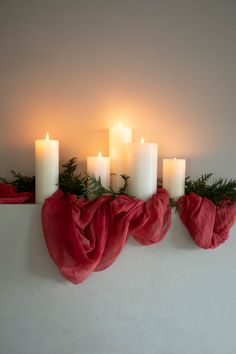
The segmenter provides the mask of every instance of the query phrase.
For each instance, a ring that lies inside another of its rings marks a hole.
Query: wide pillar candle
[[[185,194],[185,180],[186,160],[184,159],[178,159],[175,158],[171,159],[163,159],[163,188],[165,188],[168,192],[170,196],[170,198],[172,198],[176,199]]]
[[[102,186],[106,188],[107,189],[109,189],[110,185],[110,157],[103,157],[101,153],[99,153],[98,156],[93,156],[87,157],[87,172],[90,174],[94,175],[96,179],[100,178]]]
[[[36,203],[40,204],[43,203],[46,198],[50,196],[58,189],[59,177],[59,140],[50,140],[47,133],[46,139],[36,140],[35,143],[35,197]]]
[[[109,155],[111,158],[111,184],[112,188],[116,191],[123,185],[123,181],[121,177],[122,174],[127,174],[126,162],[127,160],[127,144],[132,141],[132,130],[130,127],[126,127],[119,123],[118,125],[110,128],[109,131]]]
[[[140,143],[136,143],[128,144],[128,175],[130,178],[128,181],[128,190],[129,194],[143,200],[149,199],[152,195],[156,193],[157,187],[157,171],[158,149],[158,145],[155,143],[145,143],[142,138]]]

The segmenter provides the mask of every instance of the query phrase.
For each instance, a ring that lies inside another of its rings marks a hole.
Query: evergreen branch
[[[208,180],[212,177],[212,173],[206,174],[201,176],[201,177],[194,181],[190,180],[190,177],[187,177],[185,181],[185,194],[192,192],[200,196],[205,197],[211,200],[216,205],[220,203],[223,199],[227,198],[234,202],[236,201],[236,180],[231,179],[229,180],[221,178],[214,180],[210,185]]]
[[[78,158],[74,157],[64,164],[61,166],[65,169],[59,174],[59,187],[63,192],[67,192],[71,193],[75,195],[79,198],[88,194],[86,193],[87,187],[87,178],[78,173],[78,175],[75,173],[78,165],[77,159]]]
[[[108,189],[107,189],[102,185],[100,176],[97,180],[96,177],[92,174],[87,174],[87,192],[88,196],[93,197],[91,198],[96,198],[102,195],[112,195],[113,198],[115,195],[115,194],[112,188]]]
[[[6,178],[0,177],[0,183],[4,184],[11,183],[9,182],[8,182]]]
[[[35,176],[30,177],[20,174],[22,173],[17,173],[13,170],[12,169],[12,173],[15,178],[16,179],[12,182],[10,183],[13,185],[17,192],[34,192],[35,190]]]
[[[65,169],[64,170],[62,173],[63,175],[74,176],[76,170],[78,166],[77,158],[75,157],[73,157],[70,159],[64,164],[61,166]]]
[[[120,187],[118,192],[115,192],[113,188],[110,185],[109,189],[104,188],[101,182],[100,176],[97,180],[94,175],[90,174],[87,175],[88,181],[88,187],[87,185],[88,192],[88,196],[89,194],[92,198],[96,198],[102,195],[111,195],[113,199],[116,195],[127,195],[127,191],[128,183],[129,176],[125,175],[126,174],[122,175],[121,176],[124,181],[124,183],[122,187]]]
[[[78,166],[77,158],[73,157],[67,162],[63,166],[64,170],[59,176],[59,187],[62,191],[71,193],[76,195],[77,198],[84,197],[96,198],[102,195],[110,195],[114,198],[118,194],[126,194],[128,183],[128,179],[129,177],[125,175],[121,175],[124,181],[124,185],[120,188],[118,192],[115,192],[111,186],[107,190],[102,184],[100,178],[96,179],[94,175],[90,174],[76,174],[76,170]]]
[[[59,175],[59,187],[62,191],[71,193],[77,196],[77,198],[92,196],[96,198],[102,195],[110,195],[114,198],[116,195],[123,194],[127,194],[128,181],[129,176],[125,175],[121,175],[124,181],[123,186],[119,188],[119,192],[115,192],[111,186],[107,190],[102,184],[100,178],[96,179],[94,175],[84,174],[76,174],[76,170],[78,166],[77,158],[73,157],[64,164],[62,165],[63,170]],[[212,176],[212,172],[208,174],[204,174],[199,178],[195,180],[190,180],[190,176],[185,179],[185,194],[188,194],[192,192],[200,196],[208,198],[216,205],[220,203],[223,199],[228,198],[231,202],[236,202],[236,180],[231,179],[229,180],[221,178],[214,180],[211,184],[209,181]],[[0,176],[0,183],[9,183],[19,192],[33,192],[35,189],[35,176],[30,177],[17,173],[13,170],[11,170],[14,179],[11,181]],[[175,201],[171,200],[171,205],[176,205]],[[160,185],[161,180],[158,180],[158,184]]]
[[[114,198],[117,194],[127,194],[128,181],[129,177],[126,175],[120,175],[124,181],[123,186],[116,193],[111,186],[107,190],[102,184],[100,178],[96,179],[94,175],[86,174],[76,174],[76,170],[78,166],[78,162],[75,156],[62,165],[63,171],[59,175],[59,187],[63,192],[68,193],[74,194],[78,199],[81,197],[86,197],[92,196],[96,198],[102,195],[110,195]],[[22,175],[21,173],[16,173],[13,169],[11,172],[14,178],[13,181],[10,181],[5,178],[0,177],[0,183],[7,183],[11,184],[18,192],[23,192],[27,191],[33,192],[35,189],[35,176],[30,177]]]
[[[0,183],[9,184],[10,184],[14,187],[17,192],[34,192],[35,190],[35,176],[30,177],[23,175],[20,173],[19,172],[17,173],[13,170],[11,170],[11,174],[13,175],[14,179],[15,180],[11,181],[5,178],[0,177]]]

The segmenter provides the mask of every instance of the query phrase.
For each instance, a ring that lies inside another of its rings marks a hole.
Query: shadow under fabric
[[[81,283],[94,271],[100,271],[105,269],[111,265],[116,259],[122,250],[130,233],[133,237],[143,245],[150,245],[161,241],[166,234],[170,226],[171,218],[171,211],[168,193],[163,189],[158,189],[157,193],[151,198],[145,202],[125,195],[118,195],[113,199],[109,196],[102,196],[94,200],[88,200],[84,198],[78,199],[73,195],[59,190],[46,200],[42,208],[42,222],[46,243],[51,256],[65,278],[75,284]]]

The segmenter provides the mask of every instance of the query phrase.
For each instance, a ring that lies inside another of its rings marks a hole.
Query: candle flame
[[[48,141],[49,139],[49,135],[47,131],[45,139],[46,140]]]
[[[140,143],[143,144],[144,144],[144,138],[141,138]]]
[[[102,157],[102,153],[100,151],[98,154],[99,159],[100,158]]]
[[[174,157],[173,160],[176,160],[176,157]]]
[[[118,126],[119,129],[122,128],[122,123],[120,122],[119,121]]]

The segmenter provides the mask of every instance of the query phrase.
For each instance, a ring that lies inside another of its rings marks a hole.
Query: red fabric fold
[[[179,211],[180,218],[188,230],[195,243],[200,247],[206,249],[217,247],[228,239],[229,232],[236,220],[236,204],[227,199],[223,200],[219,205],[215,205],[212,201],[207,198],[199,196],[194,193],[182,196],[178,201]]]
[[[59,268],[65,278],[75,284],[80,283],[87,278],[96,267],[103,253],[107,237],[109,222],[109,198],[105,197],[98,198],[94,201],[88,201],[84,199],[79,200],[73,195],[69,194],[65,194],[59,189],[54,195],[46,200],[42,209],[42,223],[46,241],[49,252],[52,258]]]
[[[136,240],[140,242],[143,245],[150,245],[154,243],[160,242],[164,237],[168,230],[170,226],[171,220],[171,209],[169,201],[169,196],[165,189],[159,189],[157,194],[153,195],[148,201],[140,203],[134,212],[133,212],[130,224],[130,232]]]
[[[105,269],[109,267],[115,260],[119,255],[123,248],[127,240],[129,232],[129,224],[133,213],[139,204],[142,203],[141,201],[124,195],[118,195],[115,199],[111,200],[110,205],[110,220],[108,232],[108,236],[103,254],[101,258],[99,263],[96,268],[96,271],[100,271]]]
[[[165,190],[160,189],[157,194],[146,202],[137,199],[122,195],[117,196],[113,199],[108,196],[103,196],[91,201],[83,198],[78,201],[76,197],[70,194],[66,194],[59,190],[51,197],[46,200],[42,209],[42,222],[45,238],[50,255],[66,279],[76,284],[83,282],[93,271],[100,271],[110,266],[115,260],[123,249],[129,233],[133,234],[136,239],[142,244],[147,245],[160,241],[166,233],[170,225],[170,214],[169,197]]]
[[[8,184],[0,183],[0,204],[19,204],[32,202],[33,204],[34,200],[34,193],[30,192],[19,192],[15,191],[14,187],[10,184]]]

